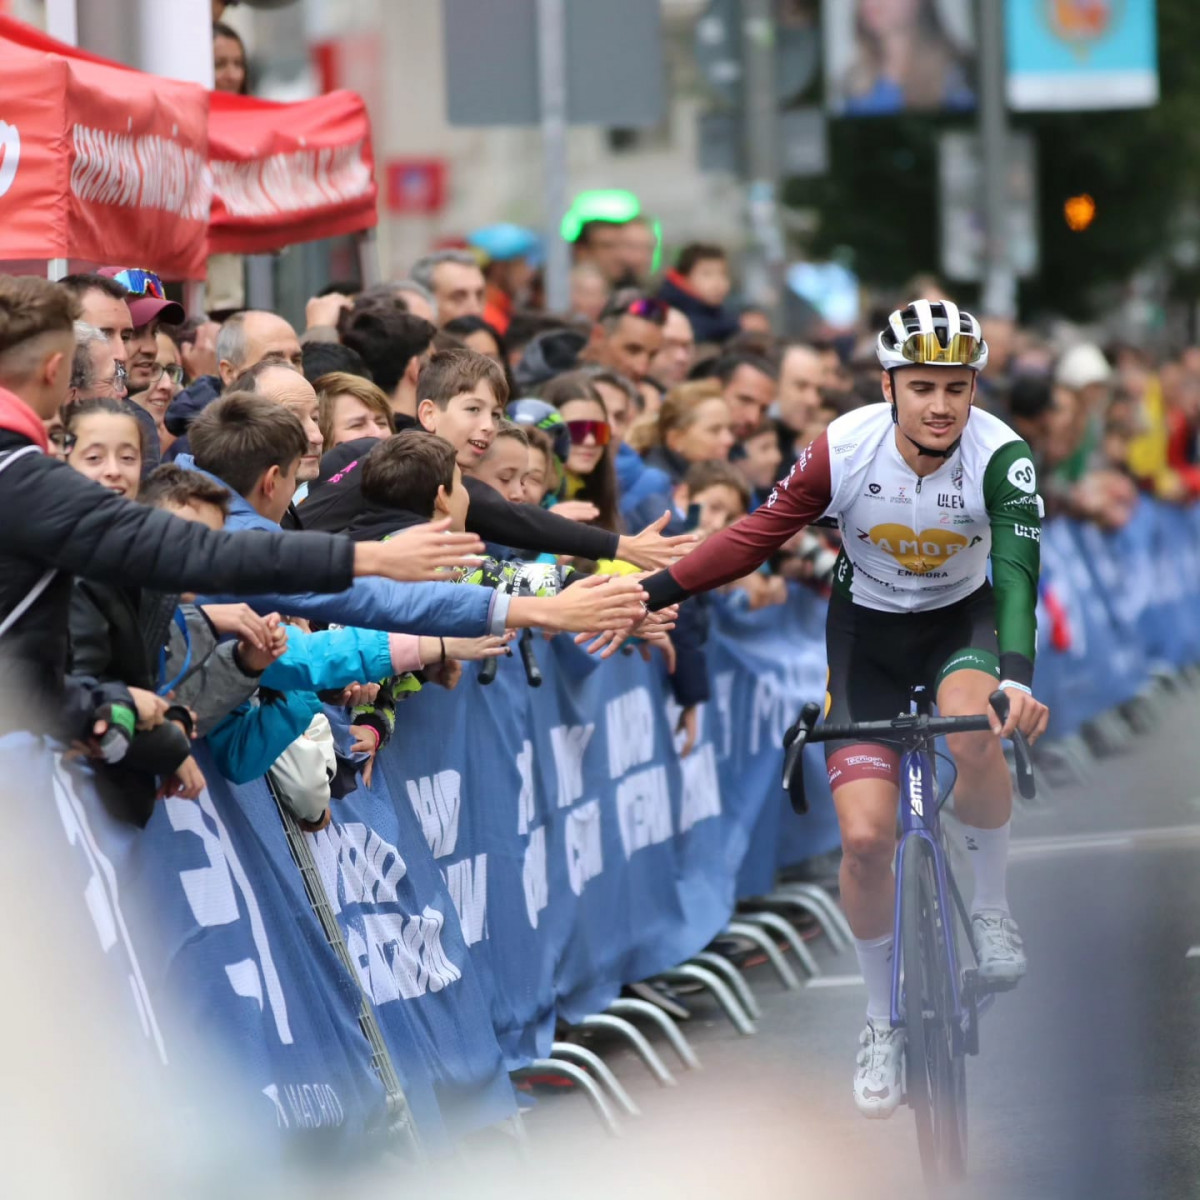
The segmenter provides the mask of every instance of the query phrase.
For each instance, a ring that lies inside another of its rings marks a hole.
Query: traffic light
[[[1063,209],[1066,222],[1072,232],[1081,232],[1087,229],[1093,221],[1096,213],[1096,204],[1091,195],[1084,193],[1067,198],[1064,204]]]

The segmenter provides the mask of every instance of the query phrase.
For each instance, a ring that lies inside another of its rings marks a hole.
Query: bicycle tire
[[[966,1116],[965,1069],[960,1037],[956,1047],[953,1026],[953,983],[946,968],[946,940],[948,928],[938,902],[933,853],[925,839],[909,836],[903,846],[903,888],[901,898],[902,989],[906,1022],[905,1073],[907,1099],[914,1112],[919,1152],[925,1176],[930,1183],[962,1177],[966,1164]]]

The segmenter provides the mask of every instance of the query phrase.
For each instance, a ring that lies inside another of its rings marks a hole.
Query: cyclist
[[[1010,714],[1003,726],[992,714],[993,733],[1007,735],[1019,727],[1032,743],[1046,728],[1049,710],[1032,696],[1041,506],[1030,448],[1005,423],[972,404],[989,353],[976,318],[949,302],[918,300],[892,314],[876,345],[884,400],[840,416],[809,446],[761,507],[644,583],[654,608],[747,575],[804,526],[823,516],[837,518],[843,537],[826,624],[828,679],[824,717],[834,723],[887,719],[907,710],[910,686],[926,684],[946,717],[990,712],[987,698],[999,685],[1010,697]],[[868,1117],[889,1117],[901,1099],[902,1030],[890,1026],[898,753],[886,744],[826,743],[827,767],[842,838],[841,899],[852,929],[868,994],[867,1025],[861,1037],[854,1086],[857,1107]],[[975,876],[971,929],[983,979],[1014,985],[1027,966],[1019,931],[1009,912],[1005,880],[1012,798],[1010,777],[998,737],[973,732],[948,739],[958,770],[956,811]]]

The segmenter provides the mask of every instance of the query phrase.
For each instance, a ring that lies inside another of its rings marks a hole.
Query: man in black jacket
[[[78,303],[68,291],[38,277],[0,277],[0,513],[0,717],[0,728],[42,729],[68,741],[93,734],[91,690],[78,680],[67,680],[68,614],[72,575],[166,591],[343,591],[357,575],[380,575],[403,581],[434,578],[437,567],[469,564],[482,546],[477,538],[426,525],[390,542],[355,544],[343,537],[262,533],[223,534],[126,501],[47,456],[43,420],[53,416],[65,400],[70,377]]]

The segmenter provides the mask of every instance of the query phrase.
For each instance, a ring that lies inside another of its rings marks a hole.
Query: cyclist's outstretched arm
[[[991,561],[1002,681],[1013,682],[1027,689],[1032,685],[1036,638],[1036,610],[1040,557],[1041,509],[1031,451],[1026,443],[1018,440],[1005,444],[994,452],[984,472],[983,494],[992,532]]]
[[[803,527],[824,514],[831,501],[831,479],[827,436],[823,432],[801,455],[790,473],[775,486],[766,504],[709,539],[670,568],[658,572],[643,581],[652,610],[680,601],[691,594],[711,589],[749,574]]]

